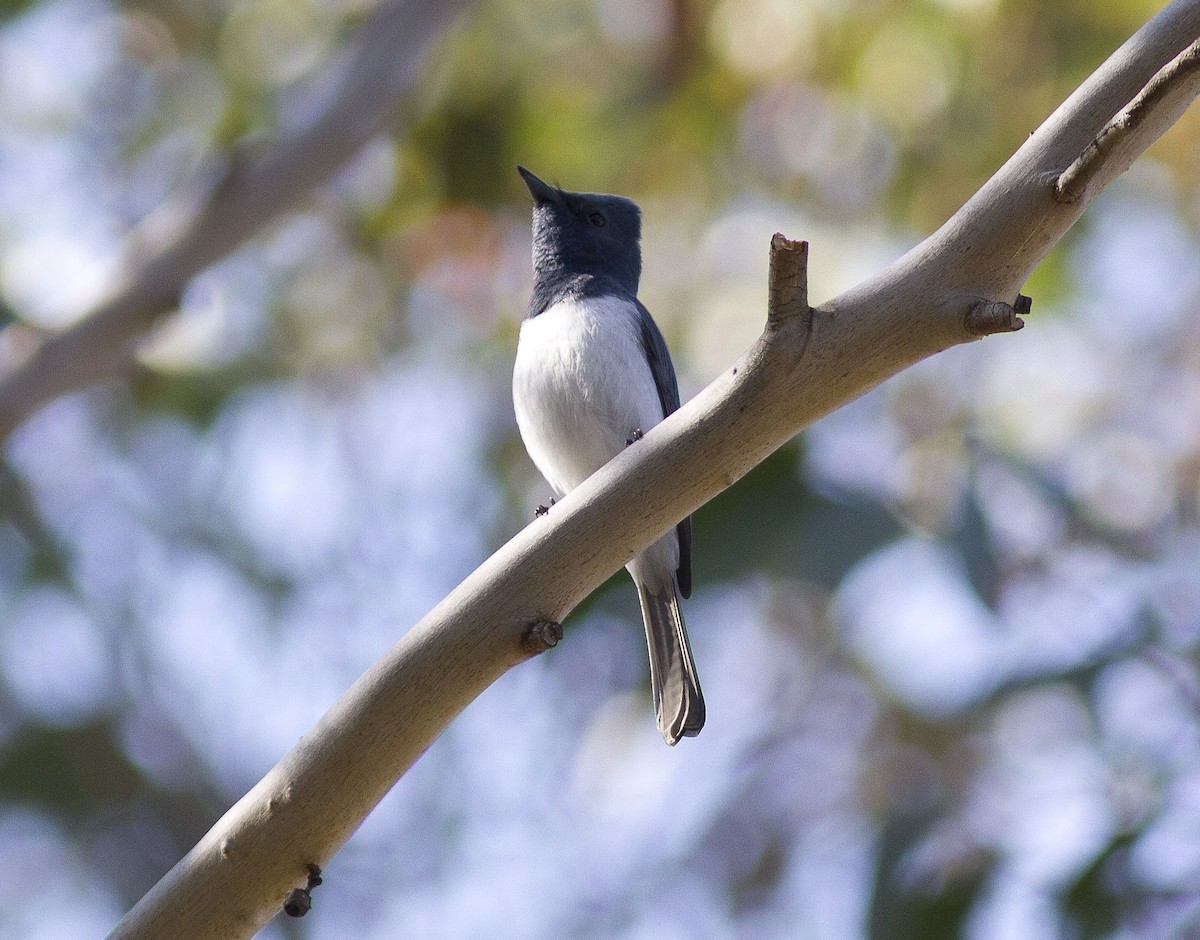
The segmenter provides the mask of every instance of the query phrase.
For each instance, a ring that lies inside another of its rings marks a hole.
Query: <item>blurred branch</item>
[[[1158,646],[1150,646],[1143,651],[1143,659],[1157,669],[1173,684],[1183,702],[1195,715],[1200,716],[1200,685],[1197,681],[1194,668],[1182,658]]]
[[[355,38],[324,77],[324,92],[308,123],[256,149],[235,153],[214,187],[173,207],[172,233],[159,241],[152,252],[134,264],[111,295],[76,325],[48,337],[28,351],[29,342],[18,343],[22,353],[0,367],[0,442],[40,406],[60,395],[125,376],[133,365],[137,341],[157,319],[175,309],[187,282],[282,213],[298,203],[388,125],[416,81],[423,58],[451,20],[470,0],[394,0],[384,4],[362,24]]]
[[[9,461],[0,457],[0,519],[8,522],[25,541],[31,554],[29,565],[40,577],[55,580],[66,584],[70,583],[68,551],[62,540],[45,523],[38,508],[36,499],[23,478],[18,474]]]
[[[1070,97],[968,203],[935,233],[888,269],[803,316],[769,314],[770,324],[754,346],[705,390],[532,523],[483,564],[376,662],[309,732],[118,925],[113,937],[248,937],[272,917],[292,890],[307,885],[310,865],[325,869],[328,861],[446,725],[497,677],[529,656],[526,640],[532,625],[560,622],[572,608],[656,537],[735,482],[804,427],[922,358],[973,339],[980,327],[1013,328],[1020,285],[1113,174],[1109,164],[1069,206],[1054,199],[1054,184],[1060,174],[1162,67],[1200,34],[1200,0],[1177,0],[1135,35]],[[1191,75],[1165,105],[1152,103],[1144,128],[1163,128],[1180,112],[1183,87],[1194,96],[1200,81]],[[1128,139],[1121,160],[1132,160],[1153,138],[1146,129]],[[1001,316],[975,314],[981,302],[1013,306]]]

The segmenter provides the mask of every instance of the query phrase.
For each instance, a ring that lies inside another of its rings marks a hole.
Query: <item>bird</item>
[[[518,170],[533,200],[533,287],[530,303],[520,328],[513,374],[513,402],[519,432],[530,458],[560,498],[679,407],[678,383],[664,336],[637,295],[641,273],[641,211],[634,201],[618,195],[569,191],[550,185],[520,165]],[[646,633],[657,727],[668,745],[699,733],[705,721],[705,705],[680,605],[691,593],[692,526],[689,516],[626,565],[637,587]]]

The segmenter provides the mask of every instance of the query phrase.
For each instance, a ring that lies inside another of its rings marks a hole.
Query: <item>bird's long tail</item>
[[[677,589],[673,580],[666,590],[657,594],[640,581],[637,585],[647,634],[653,695],[658,727],[668,745],[675,745],[681,736],[696,736],[702,728],[705,720],[705,707],[684,622],[681,614]]]

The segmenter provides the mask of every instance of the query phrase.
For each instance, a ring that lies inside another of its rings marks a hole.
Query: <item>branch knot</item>
[[[1003,332],[1012,332],[1022,329],[1025,325],[1020,316],[1030,313],[1032,302],[1031,298],[1019,293],[1013,306],[1005,302],[982,300],[973,305],[967,313],[964,323],[965,330],[972,335],[981,337]]]
[[[320,866],[310,863],[307,867],[308,874],[306,887],[293,889],[285,900],[283,906],[284,913],[293,918],[303,917],[311,910],[312,904],[311,892],[318,886],[323,883]]]
[[[532,624],[523,635],[521,641],[521,649],[530,656],[537,655],[554,647],[562,639],[563,631],[561,624],[553,621],[539,620]]]

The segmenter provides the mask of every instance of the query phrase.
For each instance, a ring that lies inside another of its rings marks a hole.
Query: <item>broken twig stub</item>
[[[768,324],[781,325],[786,322],[798,319],[808,314],[807,273],[808,243],[804,241],[794,241],[777,232],[772,238],[770,248],[768,312]]]
[[[1022,329],[1025,325],[1021,315],[1030,313],[1032,301],[1027,295],[1019,294],[1013,305],[998,301],[979,301],[968,311],[964,324],[966,331],[972,335],[980,337],[1003,332],[1012,332]]]

